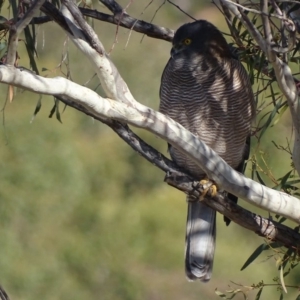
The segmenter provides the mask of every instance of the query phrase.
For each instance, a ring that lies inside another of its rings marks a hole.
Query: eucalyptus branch
[[[269,61],[271,57],[273,62],[275,54],[275,53],[272,52],[271,44],[273,40],[272,31],[271,33],[271,28],[268,15],[268,0],[267,1],[263,0],[260,0],[260,4],[262,13],[262,17],[261,15],[262,20],[265,38],[266,44],[265,42],[267,54],[266,52],[266,54],[269,59]]]
[[[144,157],[148,161],[166,173],[165,182],[174,187],[194,197],[196,202],[203,193],[204,188],[196,179],[192,177],[177,165],[144,141],[137,135],[125,124],[119,122],[108,120],[104,120],[96,115],[85,107],[63,96],[58,98],[66,104],[98,120],[107,125],[134,150]],[[269,218],[264,218],[245,209],[228,199],[223,192],[218,192],[216,196],[212,197],[208,196],[203,200],[206,204],[239,225],[271,241],[275,241],[280,243],[284,246],[294,250],[299,251],[300,239],[300,234],[296,231]]]
[[[62,5],[62,12],[65,17],[70,30],[67,32],[74,43],[91,62],[103,88],[107,96],[110,98],[132,105],[136,102],[130,92],[126,84],[108,55],[107,55],[103,46],[91,27],[85,21],[77,6],[72,4],[72,0],[63,0]],[[81,25],[84,24],[84,28],[80,27],[73,22],[73,17],[75,15]],[[72,32],[72,34],[68,33]]]
[[[41,7],[45,1],[46,0],[35,0],[24,15],[16,24],[11,26],[10,31],[9,40],[9,44],[7,56],[7,64],[12,65],[14,65],[16,60],[17,48],[18,47],[19,35],[24,29],[31,21],[35,15],[39,12]]]
[[[231,34],[234,39],[236,43],[239,47],[243,47],[244,46],[239,36],[239,34],[235,27],[233,25],[232,15],[230,11],[227,6],[222,3],[224,2],[220,2],[220,3],[222,10],[219,8],[215,1],[216,0],[213,0],[214,4],[218,7],[221,12],[225,17],[226,22]]]
[[[123,7],[115,1],[113,0],[98,0],[104,5],[115,15],[120,14],[118,13],[123,13],[124,11]]]
[[[67,21],[67,22],[71,29],[74,36],[79,31],[75,29],[75,28],[74,24],[78,24],[78,28],[80,28],[80,33],[83,33],[84,36],[87,41],[92,48],[97,51],[100,56],[106,55],[105,54],[105,50],[103,46],[95,32],[90,25],[86,22],[77,5],[71,0],[64,0],[62,1],[63,5],[67,7],[68,11],[64,10],[62,10],[66,15],[69,11],[72,17],[68,16]]]
[[[100,118],[114,120],[130,124],[134,126],[143,128],[161,137],[195,161],[205,172],[214,181],[222,188],[253,204],[268,210],[282,215],[300,223],[300,204],[298,199],[281,192],[275,191],[259,184],[239,174],[224,162],[217,154],[180,125],[169,118],[144,106],[135,100],[110,58],[106,55],[103,46],[99,40],[90,35],[91,30],[80,15],[79,11],[74,5],[72,6],[65,0],[63,4],[62,12],[66,20],[62,27],[68,26],[67,32],[74,43],[91,62],[100,79],[101,83],[109,98],[103,98],[89,90],[59,78],[39,78],[39,80],[31,74],[31,76],[26,76],[27,85],[22,80],[22,74],[13,77],[14,85],[23,84],[24,88],[28,88],[28,83],[30,83],[29,89],[42,93],[46,93],[59,96],[64,95],[90,109]],[[8,71],[0,68],[2,75],[1,82],[12,83],[10,76],[6,77]],[[76,26],[73,16],[80,19]],[[52,87],[51,91],[46,88],[50,83]],[[115,1],[107,1],[111,4]],[[80,27],[79,23],[84,26]]]
[[[279,191],[275,191],[249,179],[234,170],[211,149],[200,140],[173,120],[137,102],[131,94],[127,86],[96,35],[83,18],[78,8],[69,0],[63,0],[62,5],[62,12],[53,17],[54,7],[45,2],[41,9],[55,20],[67,33],[75,44],[91,62],[108,97],[104,98],[89,89],[63,78],[44,78],[35,74],[5,65],[0,66],[0,82],[11,84],[38,93],[52,95],[64,99],[65,103],[82,111],[107,124],[121,136],[125,132],[132,142],[133,138],[123,124],[128,124],[145,129],[159,136],[191,158],[219,187],[259,207],[284,216],[300,224],[300,203],[298,199]],[[243,226],[258,233],[272,240],[277,240],[290,247],[297,248],[299,238],[294,231],[272,221],[262,218],[244,210],[238,206],[227,201],[219,193],[217,198],[207,202],[207,204]],[[172,176],[167,176],[166,181],[170,184],[185,192],[198,197],[202,187],[195,184],[194,180],[168,162],[159,153],[158,155],[146,158],[162,168],[166,172],[171,172]],[[118,6],[112,6],[116,10],[113,12],[120,12]],[[113,5],[116,1],[105,1],[109,4]],[[135,143],[137,148],[141,143]],[[290,234],[291,238],[287,238]]]
[[[35,17],[31,20],[30,24],[34,24],[39,25],[47,23],[53,21],[51,20],[53,19],[48,16],[38,16],[40,17]]]
[[[170,29],[163,27],[158,26],[145,21],[136,19],[130,16],[126,13],[115,15],[111,15],[103,13],[98,11],[80,7],[80,10],[84,16],[92,17],[92,18],[119,26],[144,34],[150,37],[164,40],[168,41],[172,41],[174,35],[174,31]]]
[[[300,235],[297,231],[290,228],[275,221],[271,218],[267,219],[251,212],[241,207],[235,203],[227,199],[222,193],[218,193],[217,196],[213,197],[206,196],[203,201],[210,207],[219,212],[237,224],[271,241],[275,241],[279,242],[286,247],[294,250],[298,252],[300,243]],[[167,183],[193,196],[197,199],[203,194],[204,187],[200,185],[198,181],[191,182],[189,177],[184,177],[174,174],[168,175],[167,173],[166,180]]]
[[[54,5],[47,1],[46,1],[40,9],[47,17],[54,21],[67,32],[72,34],[71,30],[70,30],[65,18],[62,14]]]
[[[121,14],[116,16],[107,14],[99,11],[86,8],[80,6],[79,9],[84,16],[109,23],[141,33],[153,38],[155,38],[171,42],[173,38],[174,34],[174,30],[167,28],[155,25],[145,21],[134,18],[126,13]],[[47,16],[36,17],[32,19],[31,24],[43,24],[48,22],[54,20],[61,26],[66,26],[66,23],[64,19],[62,21],[62,14],[54,5],[49,2],[45,2],[41,9]],[[67,28],[64,29],[67,30]]]
[[[106,6],[113,14],[114,19],[116,24],[135,31],[140,32],[155,38],[161,38],[168,41],[172,41],[175,32],[167,28],[161,27],[133,18],[128,15],[123,7],[114,0],[99,0],[102,4]]]
[[[145,106],[137,102],[134,103],[134,106],[107,98],[103,98],[93,91],[61,77],[51,78],[46,78],[2,64],[0,67],[0,82],[9,84],[23,88],[37,93],[61,96],[65,96],[71,100],[83,106],[102,120],[107,119],[130,124],[136,127],[143,128],[159,136],[191,158],[207,175],[211,179],[221,188],[245,200],[254,205],[283,216],[300,223],[300,200],[285,193],[268,188],[244,176],[233,169],[211,149],[195,136],[179,124],[168,117]]]

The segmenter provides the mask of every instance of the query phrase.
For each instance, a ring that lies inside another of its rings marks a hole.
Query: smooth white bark
[[[45,78],[28,71],[16,68],[11,65],[0,65],[0,82],[19,87],[37,93],[58,96],[63,96],[87,108],[89,112],[101,118],[117,120],[138,127],[143,128],[159,136],[180,150],[191,158],[205,171],[209,178],[215,181],[220,188],[224,189],[253,204],[264,209],[286,217],[300,224],[300,201],[296,198],[263,186],[256,182],[241,175],[226,164],[217,154],[180,125],[169,118],[143,105],[136,101],[113,63],[105,52],[103,46],[92,30],[82,17],[77,7],[67,0],[63,0],[62,12],[70,29],[69,37],[82,52],[82,64],[87,57],[96,72],[106,94],[108,98],[103,98],[93,91],[61,77],[51,78]],[[286,80],[290,76],[285,68],[283,76]],[[81,28],[79,24],[85,24]],[[73,20],[75,15],[77,21]]]
[[[134,108],[130,105],[107,98],[103,98],[93,91],[61,77],[51,78],[43,78],[32,73],[9,66],[2,65],[0,68],[0,82],[13,85],[18,86],[36,93],[65,96],[75,102],[85,106],[91,112],[100,117],[109,118],[127,123],[137,127],[143,128],[159,136],[176,147],[181,149],[185,154],[189,156],[207,173],[208,177],[216,182],[218,186],[232,193],[254,205],[286,217],[300,224],[300,203],[299,199],[278,191],[273,190],[245,177],[234,170],[229,166],[212,150],[199,140],[195,136],[171,119],[137,102]]]

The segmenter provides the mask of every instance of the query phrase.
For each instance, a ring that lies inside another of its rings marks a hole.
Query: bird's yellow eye
[[[191,39],[188,38],[183,41],[185,45],[190,45],[191,43]]]

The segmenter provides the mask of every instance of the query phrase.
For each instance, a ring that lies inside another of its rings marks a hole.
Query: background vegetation
[[[239,287],[233,283],[248,285],[262,281],[272,283],[272,278],[278,275],[275,256],[261,257],[244,271],[239,271],[247,258],[262,241],[259,237],[233,224],[226,228],[222,216],[218,216],[217,247],[213,277],[208,284],[186,282],[183,260],[186,213],[185,195],[163,183],[164,174],[136,154],[107,127],[67,107],[61,116],[62,124],[54,118],[48,118],[54,98],[43,96],[41,110],[35,119],[31,120],[38,96],[19,90],[12,103],[6,103],[7,86],[1,85],[3,111],[0,132],[1,143],[0,152],[0,280],[12,299],[101,299],[105,300],[162,299],[219,299],[214,289],[223,290]],[[111,56],[137,100],[153,108],[158,108],[160,76],[169,56],[170,44],[120,29],[115,43],[116,26],[96,22],[95,27],[108,52],[112,49]],[[100,90],[88,63],[67,39],[64,33],[54,24],[49,23],[39,27],[38,36],[38,64],[45,69],[41,75],[58,76],[70,71],[74,81]],[[258,146],[254,140],[252,152],[265,161],[276,178],[286,173],[290,168],[288,154],[275,148],[271,141],[281,144],[291,137],[289,116],[287,111],[282,120],[266,133]],[[208,0],[192,5],[187,1],[178,1],[178,4],[197,19],[206,19],[225,31],[226,26],[222,15]],[[171,4],[166,3],[155,16],[154,23],[175,29],[190,19]],[[128,13],[147,21],[151,20],[162,1],[154,1],[145,11],[146,1],[136,1],[127,9]],[[166,145],[164,141],[140,131],[140,135],[166,154]],[[268,288],[263,291],[263,299],[273,299],[279,297],[275,289]],[[24,45],[19,53],[21,66],[29,67]],[[295,272],[287,284],[299,284],[300,274]],[[291,299],[298,292],[290,290]],[[119,3],[125,7],[128,0],[124,0]],[[68,53],[67,57],[59,68],[62,58]],[[254,299],[255,293],[250,294],[248,299]]]

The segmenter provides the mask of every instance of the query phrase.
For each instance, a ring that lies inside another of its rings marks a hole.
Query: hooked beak
[[[170,54],[172,58],[182,51],[183,48],[181,44],[180,45],[176,45],[176,47],[174,44],[170,52]]]

